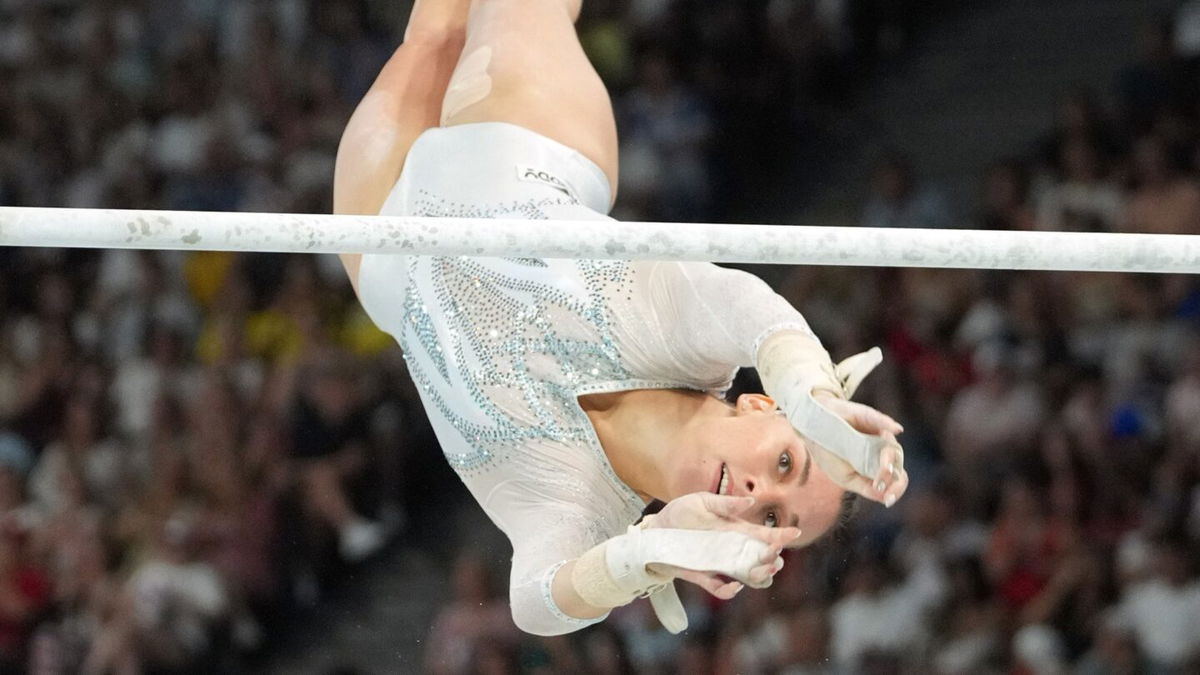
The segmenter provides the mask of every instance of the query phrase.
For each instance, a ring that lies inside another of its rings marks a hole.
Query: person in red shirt
[[[27,563],[25,559],[25,532],[13,526],[0,528],[0,672],[21,671],[28,640],[35,621],[50,600],[51,590],[47,576],[39,569]]]

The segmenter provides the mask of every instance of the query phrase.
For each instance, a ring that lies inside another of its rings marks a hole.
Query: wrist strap
[[[878,473],[880,452],[886,443],[882,437],[864,434],[856,430],[842,418],[817,402],[810,393],[796,397],[794,406],[785,412],[789,422],[801,435],[849,463],[861,475],[871,477]]]

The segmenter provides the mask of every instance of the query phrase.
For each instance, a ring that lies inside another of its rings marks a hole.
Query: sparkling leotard
[[[757,342],[778,329],[809,330],[800,314],[753,275],[706,264],[366,255],[361,266],[358,292],[374,322],[398,339],[445,456],[489,516],[509,538],[514,548],[510,593],[514,619],[524,631],[558,635],[597,622],[569,618],[555,606],[549,588],[557,568],[599,543],[622,532],[641,515],[643,501],[617,478],[578,400],[580,395],[648,388],[685,388],[716,393],[726,390],[739,367],[752,365]],[[572,150],[522,128],[503,124],[478,124],[427,131],[414,145],[383,213],[397,215],[599,219],[610,201],[607,180],[596,166]]]

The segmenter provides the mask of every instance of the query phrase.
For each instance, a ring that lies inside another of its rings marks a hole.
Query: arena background
[[[334,260],[305,256],[0,250],[0,673],[781,673],[1200,673],[1200,342],[1200,286],[1193,277],[909,270],[755,268],[803,311],[836,356],[881,344],[887,359],[860,397],[901,419],[913,488],[894,510],[866,506],[834,545],[793,553],[772,589],[719,604],[683,587],[693,628],[678,638],[661,630],[644,602],[616,612],[602,626],[551,640],[516,633],[504,598],[509,549],[443,462],[394,346],[367,322]],[[1127,0],[587,0],[579,31],[613,94],[624,141],[619,219],[1195,233],[1200,232],[1200,2]],[[343,123],[402,35],[408,3],[398,0],[0,0],[0,205],[328,212],[334,153]]]

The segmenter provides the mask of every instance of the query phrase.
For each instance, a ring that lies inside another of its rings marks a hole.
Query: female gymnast
[[[598,622],[613,608],[647,595],[666,628],[678,632],[687,622],[672,583],[678,577],[727,599],[746,586],[765,587],[782,566],[781,548],[808,545],[836,524],[848,491],[891,506],[908,485],[895,420],[847,399],[879,353],[835,367],[801,315],[755,276],[709,264],[375,255],[342,258],[363,306],[377,324],[398,340],[447,459],[513,546],[510,599],[515,624],[531,634],[562,634]],[[608,93],[582,50],[573,26],[582,0],[416,0],[405,39],[349,121],[338,154],[335,181],[336,213],[580,220],[606,218],[617,182],[617,132]],[[721,398],[739,367],[758,366],[768,395],[743,395],[730,405]],[[634,525],[653,498],[667,503],[661,512]],[[847,440],[816,445],[812,436]]]

